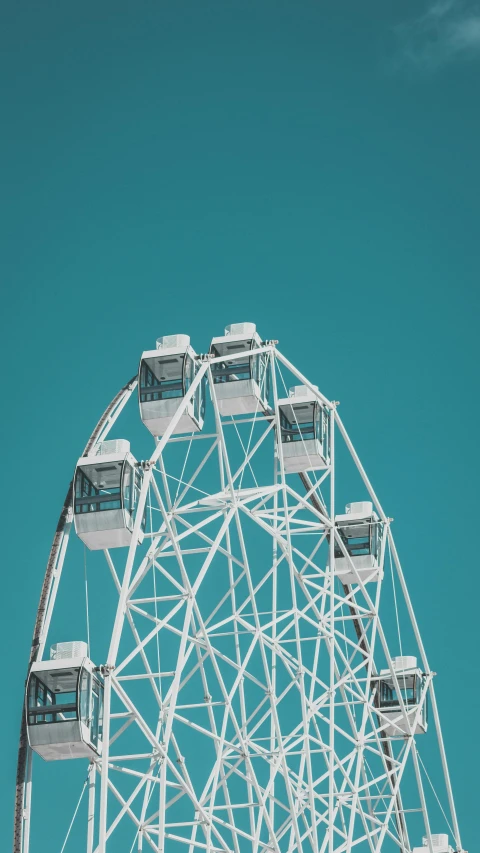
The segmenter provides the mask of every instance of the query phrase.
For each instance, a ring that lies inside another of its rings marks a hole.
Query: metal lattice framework
[[[265,345],[273,408],[250,416],[221,418],[216,402],[211,367],[216,360],[205,356],[184,401],[192,398],[200,382],[210,385],[210,428],[191,436],[171,436],[183,409],[179,409],[146,463],[131,548],[103,552],[117,606],[106,660],[101,660],[105,687],[103,754],[90,765],[84,846],[85,853],[152,849],[158,853],[268,853],[342,853],[346,851],[411,851],[424,833],[430,853],[436,853],[429,818],[431,796],[414,732],[428,698],[434,723],[424,738],[437,737],[443,788],[456,849],[462,849],[430,670],[391,531],[391,520],[383,511],[337,412],[337,404],[326,399],[272,344]],[[284,473],[277,402],[290,378],[307,386],[328,410],[330,421],[330,464],[326,470],[294,475]],[[340,501],[365,493],[374,505],[384,531],[378,581],[346,585],[335,575],[335,545],[356,571],[334,524]],[[389,669],[401,697],[392,657],[401,652],[391,608],[383,620],[383,601],[392,589],[409,621],[410,654],[418,654],[424,674],[421,699],[407,731],[391,731],[376,696],[380,669]],[[30,662],[43,656],[73,521],[70,490],[51,552]],[[20,750],[14,852],[29,853],[32,762],[23,726]],[[112,402],[89,443],[106,438],[136,388],[133,379]],[[144,511],[147,529],[142,546],[137,542]]]

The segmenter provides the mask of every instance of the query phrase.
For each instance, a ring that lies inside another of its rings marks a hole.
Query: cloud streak
[[[480,56],[480,7],[465,0],[434,0],[421,15],[398,26],[396,32],[400,47],[398,59],[401,65],[415,66],[424,70],[433,71],[450,62],[460,59],[473,59]]]

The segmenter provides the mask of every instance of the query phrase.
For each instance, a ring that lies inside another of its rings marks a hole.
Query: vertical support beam
[[[271,632],[272,638],[271,661],[272,672],[271,679],[273,695],[276,696],[277,676],[276,670],[277,664],[277,656],[275,648],[277,633],[277,612],[278,604],[277,600],[278,578],[277,562],[278,558],[278,541],[275,534],[272,538],[272,627]],[[272,761],[270,767],[270,779],[269,814],[271,826],[275,830],[275,785],[276,769]],[[270,721],[270,753],[274,754],[276,747],[276,737],[275,722],[272,714]],[[273,499],[274,518],[273,527],[275,532],[278,526],[278,492],[275,491]],[[274,483],[276,487],[278,480],[278,456],[275,449],[274,460]],[[270,361],[270,369],[275,371],[275,362],[273,356]],[[275,844],[275,839],[270,837],[269,841],[271,845]]]
[[[283,504],[286,522],[287,540],[290,536],[288,517],[288,502],[281,435],[280,413],[279,415],[275,362],[275,353],[271,349],[272,379],[272,387],[276,427],[279,470],[282,486]],[[281,753],[281,763],[285,780],[285,784],[292,821],[291,836],[289,851],[294,840],[299,853],[303,850],[296,805],[291,785],[289,782],[287,762],[282,742]],[[271,687],[271,673],[267,672],[266,661],[264,657],[265,674],[271,695],[271,710],[279,747],[282,740],[276,707],[276,699],[273,695]],[[292,594],[292,607],[294,607],[295,595],[293,580],[293,564],[290,558],[289,565]],[[246,566],[248,562],[243,537],[240,532],[242,543],[242,555]],[[251,599],[254,607],[255,598],[252,586]],[[259,628],[258,614],[256,620]],[[269,827],[273,835],[273,827]],[[269,821],[269,815],[266,811],[267,816]]]
[[[335,571],[335,538],[334,527],[330,535],[329,550],[330,618],[329,622],[330,632],[330,666],[329,687],[330,691],[329,708],[329,763],[328,830],[329,834],[328,843],[329,853],[334,853],[335,791],[335,697],[334,686],[336,682],[335,663],[335,638],[334,633],[335,601],[334,591]],[[333,526],[335,523],[335,408],[331,408],[330,413],[330,517]]]
[[[94,762],[92,762],[89,769],[88,790],[88,806],[87,829],[87,848],[86,853],[93,853],[94,845],[94,834],[95,812],[95,793],[96,771],[96,767]]]
[[[29,853],[30,828],[31,810],[32,784],[32,765],[33,753],[31,747],[27,746],[27,761],[25,785],[24,806],[23,831],[23,853]]]
[[[412,749],[412,755],[415,771],[424,820],[424,824],[427,841],[427,844],[429,853],[434,853],[431,832],[423,786],[419,764],[416,744],[414,742]]]
[[[98,853],[105,853],[106,849],[107,831],[107,812],[108,790],[108,774],[109,752],[110,730],[111,696],[112,685],[111,682],[111,673],[107,671],[104,678],[104,710],[101,767],[100,811],[99,816],[99,836]]]
[[[124,573],[107,660],[107,664],[104,670],[104,700],[103,741],[101,763],[101,780],[98,853],[106,853],[107,829],[108,783],[111,701],[111,675],[114,670],[123,628],[124,619],[128,604],[129,587],[139,538],[141,524],[145,507],[151,476],[151,464],[145,472],[140,492],[136,513],[133,531]],[[178,422],[181,412],[180,407],[176,416]]]

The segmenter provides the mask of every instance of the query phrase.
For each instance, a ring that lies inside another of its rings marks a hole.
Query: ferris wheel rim
[[[72,510],[73,478],[71,478],[56,527],[48,558],[37,609],[34,626],[25,681],[26,686],[32,664],[36,661],[40,647],[47,607],[47,602],[51,589],[56,562],[60,550],[62,537]],[[24,790],[27,771],[29,747],[27,735],[24,701],[22,701],[21,719],[18,750],[15,787],[13,853],[22,853],[23,835]],[[115,395],[102,414],[90,436],[85,446],[84,454],[88,453],[109,423],[109,419],[117,406],[126,394],[130,395],[134,391],[137,381],[136,373]]]
[[[346,441],[351,443],[344,427],[338,415],[336,403],[329,401],[313,385],[294,368],[289,361],[270,345],[263,347],[261,351],[276,357],[297,375],[299,379],[312,389],[326,406],[330,408],[332,416]],[[107,423],[111,413],[117,403],[122,399],[122,395],[128,394],[127,401],[136,386],[137,378],[136,374],[116,395],[105,411],[94,430],[85,449],[84,455],[88,455],[88,451],[93,446]],[[66,496],[53,541],[44,581],[45,585],[49,571],[53,571],[50,564],[55,558],[59,545],[57,545],[57,551],[54,550],[57,537],[61,537],[67,523],[67,519],[72,507],[72,481]],[[17,795],[19,783],[22,787],[22,812],[23,810],[23,788],[25,781],[25,771],[27,762],[26,755],[28,747],[26,740],[26,730],[25,715],[22,708],[22,727],[20,739],[17,778]],[[181,416],[181,407],[179,407],[166,432],[157,443],[151,456],[145,466],[147,472],[154,467],[173,434],[176,424]],[[185,402],[192,398],[203,377],[211,370],[210,365],[216,360],[210,359],[202,363],[190,388]],[[28,670],[34,661],[40,644],[39,636],[41,629],[37,632],[37,623],[41,609],[42,595],[37,613],[37,617]],[[138,531],[147,493],[149,479],[147,477],[143,486],[143,505],[139,503],[139,510],[136,522]],[[390,522],[383,511],[375,493],[370,485],[371,492],[376,506],[380,509],[381,516],[384,522]],[[107,667],[114,667],[115,649],[111,646],[107,660]],[[300,478],[307,492],[311,490],[311,485],[308,480],[308,475],[304,476],[300,473]],[[21,820],[21,814],[16,795],[15,808],[15,828],[19,817]],[[133,560],[135,555],[136,545],[134,536],[130,549],[132,553],[131,563],[133,568]],[[16,837],[14,837],[14,853],[21,853],[21,844],[16,846]],[[367,482],[367,489],[370,482],[362,467],[364,478]],[[388,746],[388,740],[384,734],[380,737]],[[391,753],[385,752],[387,761],[392,759]],[[453,819],[456,824],[456,814],[453,806]],[[394,547],[390,529],[388,529],[388,534]],[[24,756],[22,753],[22,735],[24,739],[23,744]],[[438,711],[435,711],[436,723],[438,718]],[[358,465],[362,466],[357,455]],[[45,618],[45,606],[42,613]],[[21,767],[23,761],[23,778]],[[309,500],[313,503],[311,494]],[[355,452],[352,444],[351,451]],[[35,640],[39,641],[35,647]],[[395,557],[399,558],[395,551]]]

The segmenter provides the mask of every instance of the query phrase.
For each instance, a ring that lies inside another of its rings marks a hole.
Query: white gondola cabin
[[[328,411],[311,390],[302,385],[290,389],[288,398],[280,399],[278,403],[280,418],[280,433],[284,467],[286,473],[325,469],[329,464],[329,420]]]
[[[158,437],[164,434],[194,379],[198,366],[196,354],[190,345],[190,337],[186,335],[170,335],[157,339],[157,349],[143,352],[140,363],[138,387],[140,412],[143,423],[154,436]],[[203,428],[205,405],[205,383],[201,381],[194,395],[187,404],[172,434],[177,434],[197,432]]]
[[[74,516],[76,533],[89,549],[94,550],[128,546],[132,538],[137,505],[143,475],[140,467],[130,452],[130,443],[126,440],[109,440],[97,443],[87,457],[80,458],[77,464],[74,483]],[[143,523],[138,540],[143,540]]]
[[[268,358],[267,353],[254,354],[241,358],[232,359],[231,356],[261,348],[261,340],[253,323],[231,324],[225,328],[225,335],[212,340],[210,354],[216,358],[221,357],[222,361],[212,364],[212,373],[215,394],[220,414],[225,416],[232,415],[251,414],[268,410],[269,393]]]
[[[454,853],[454,849],[450,846],[448,834],[433,834],[429,837],[431,838],[431,846],[434,853]],[[422,846],[413,848],[413,853],[430,853],[428,837],[424,836]]]
[[[426,697],[423,703],[420,714],[418,714],[425,682],[425,677],[417,665],[417,660],[415,656],[404,656],[394,658],[392,662],[405,710],[402,709],[396,685],[391,670],[380,670],[380,676],[377,682],[378,686],[375,703],[380,713],[380,722],[383,727],[387,721],[391,721],[383,730],[388,737],[401,737],[406,734],[410,734],[411,727],[414,734],[421,734],[426,732],[428,723],[427,716],[428,707]],[[417,713],[419,718],[415,724]]]
[[[31,668],[27,684],[26,699],[26,713],[28,738],[31,749],[47,761],[74,758],[87,758],[92,759],[101,754],[102,745],[103,695],[103,682],[93,663],[87,656],[87,644],[82,642],[56,644],[52,647],[50,660],[34,663]]]
[[[336,528],[348,556],[346,556],[337,540],[335,542],[335,571],[344,585],[358,583],[358,577],[364,583],[378,580],[380,575],[380,569],[383,529],[383,525],[374,511],[371,502],[365,501],[347,504],[345,514],[335,516]]]

